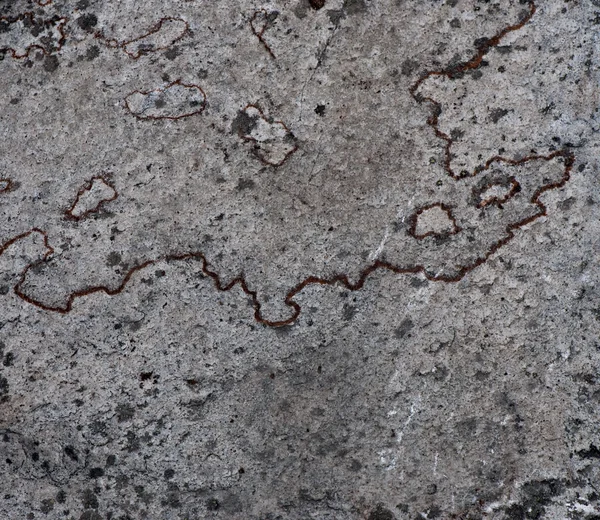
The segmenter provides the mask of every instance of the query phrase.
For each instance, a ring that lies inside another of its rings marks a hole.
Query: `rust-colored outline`
[[[13,188],[14,184],[13,181],[9,178],[0,178],[0,185],[4,183],[7,185],[3,188],[0,188],[0,193],[5,193],[9,191]],[[1,250],[0,253],[1,255]]]
[[[120,41],[116,39],[106,38],[101,30],[94,33],[95,38],[103,41],[108,48],[119,48],[131,58],[135,60],[146,54],[168,49],[173,45],[185,37],[185,36],[189,31],[190,27],[188,22],[182,18],[168,17],[163,17],[147,31],[147,32],[136,38],[129,40]],[[185,27],[181,34],[167,46],[157,47],[150,50],[139,50],[135,53],[127,51],[126,47],[131,44],[139,41],[160,31],[163,25],[166,21],[175,21],[184,23]]]
[[[271,58],[276,59],[275,55],[271,48],[264,38],[264,34],[269,27],[269,23],[268,19],[269,13],[266,9],[257,9],[254,13],[250,21],[250,26],[253,33],[256,36],[267,51]],[[257,31],[255,27],[255,22],[259,14],[263,13],[266,21],[261,30]]]
[[[436,202],[419,208],[412,214],[409,220],[410,224],[408,231],[409,235],[418,240],[422,240],[431,236],[451,236],[459,233],[461,229],[454,216],[451,207],[441,202]],[[417,234],[416,230],[418,223],[418,218],[426,211],[436,207],[438,207],[445,212],[452,223],[453,229],[452,231],[439,233],[432,231],[422,234]]]
[[[488,160],[485,165],[476,167],[472,173],[464,170],[457,174],[452,170],[451,163],[452,158],[450,150],[454,140],[448,135],[439,129],[439,117],[442,112],[442,104],[429,97],[422,96],[416,92],[422,84],[428,79],[435,76],[443,76],[452,79],[470,70],[474,70],[480,67],[486,54],[493,48],[497,46],[506,35],[522,28],[531,20],[537,10],[534,0],[528,0],[529,12],[517,23],[504,28],[491,38],[482,39],[478,46],[478,51],[469,61],[438,71],[430,71],[421,76],[409,91],[413,98],[420,104],[425,100],[433,106],[432,114],[427,120],[427,124],[431,126],[437,137],[445,141],[444,154],[445,152],[444,168],[448,175],[456,180],[475,176],[482,171],[490,167],[488,166],[502,157],[495,156]],[[520,161],[514,164],[521,164]]]
[[[34,232],[43,234],[48,251],[44,258],[27,266],[22,272],[13,290],[18,297],[42,310],[67,314],[72,310],[73,304],[78,298],[101,292],[113,297],[123,291],[135,273],[162,261],[180,261],[194,259],[202,261],[202,272],[212,279],[218,291],[226,292],[239,285],[242,290],[252,301],[255,321],[266,326],[279,327],[292,325],[301,313],[301,307],[293,298],[310,285],[332,286],[338,284],[352,291],[361,290],[370,274],[378,270],[385,270],[398,274],[421,274],[429,280],[450,283],[459,282],[467,274],[484,263],[495,253],[514,238],[515,231],[547,214],[547,208],[540,199],[545,192],[563,187],[569,180],[576,156],[567,149],[554,152],[548,155],[533,155],[517,160],[494,157],[475,170],[474,175],[490,168],[494,162],[517,165],[539,160],[550,161],[560,157],[564,162],[564,171],[560,180],[540,186],[533,194],[530,202],[538,207],[538,212],[515,223],[507,224],[505,228],[506,235],[495,243],[481,256],[467,265],[458,267],[458,271],[452,275],[435,274],[428,272],[425,266],[419,265],[398,266],[381,260],[377,260],[362,270],[356,283],[352,283],[347,274],[338,274],[328,278],[309,276],[288,291],[284,300],[285,305],[292,309],[292,315],[289,319],[274,321],[263,318],[257,291],[250,289],[242,274],[225,285],[218,274],[211,269],[206,256],[201,252],[191,252],[179,254],[170,254],[156,259],[143,262],[129,269],[119,285],[114,289],[104,286],[94,286],[71,293],[63,306],[50,306],[36,300],[23,293],[22,288],[29,271],[44,263],[54,251],[49,243],[47,234],[37,228],[13,238],[0,248],[1,255],[8,246]],[[419,80],[411,89],[412,95],[425,78],[434,75],[452,74],[452,70],[458,71],[476,68],[480,65],[485,52],[499,43],[504,35],[521,27],[529,20],[535,11],[534,1],[530,0],[530,15],[521,23],[506,28],[486,43],[475,58],[463,65],[446,71],[429,73]],[[452,140],[436,128],[437,116],[433,115],[428,121],[438,136],[446,141],[447,161],[449,160],[449,150]],[[458,179],[465,176],[455,176],[447,163],[446,168],[451,177]],[[442,108],[437,102],[430,100],[436,108],[434,114]],[[429,99],[414,96],[417,102]]]
[[[205,92],[199,85],[182,83],[181,78],[172,82],[166,86],[147,91],[134,90],[127,95],[124,100],[126,110],[132,115],[138,119],[143,120],[160,120],[164,119],[173,120],[178,120],[195,115],[200,114],[205,110],[207,98]],[[177,116],[145,116],[134,113],[129,105],[128,100],[129,97],[135,94],[141,94],[146,96],[154,92],[165,92],[175,85],[179,85],[185,88],[198,90],[203,95],[203,100],[200,109],[196,110],[192,112]]]
[[[88,180],[78,191],[73,203],[64,213],[66,219],[70,220],[79,221],[85,218],[90,214],[99,212],[105,204],[106,204],[117,199],[119,195],[115,187],[105,174],[97,175]],[[100,200],[96,205],[96,206],[86,211],[78,216],[72,213],[79,201],[82,195],[93,187],[94,181],[98,180],[101,181],[112,190],[113,194],[110,198]]]
[[[33,49],[38,49],[46,56],[57,53],[61,50],[66,39],[66,35],[64,28],[69,19],[66,17],[56,17],[46,20],[42,20],[45,26],[57,22],[56,28],[61,38],[57,41],[58,46],[53,50],[48,50],[44,47],[37,44],[33,44],[27,47],[25,54],[18,54],[16,49],[9,47],[0,47],[0,53],[10,53],[12,58],[17,60],[27,58]],[[0,21],[4,21],[10,24],[16,23],[25,19],[29,19],[32,24],[36,18],[33,12],[26,12],[13,17],[0,17]]]
[[[294,139],[294,146],[285,156],[281,161],[275,163],[266,159],[262,153],[257,150],[254,150],[254,155],[264,164],[269,166],[278,167],[282,166],[287,161],[290,156],[296,152],[299,148],[296,142],[294,134],[284,122],[279,120],[269,121],[265,114],[259,105],[255,104],[248,104],[243,110],[244,113],[250,108],[256,109],[259,113],[261,118],[267,123],[271,125],[276,124],[281,125],[287,133],[289,135]],[[260,150],[260,141],[239,131],[238,132],[238,136],[245,141],[250,142],[257,143],[257,146]]]
[[[485,199],[481,199],[481,195],[490,188],[494,186],[498,186],[507,187],[502,184],[503,183],[491,181],[479,187],[475,186],[472,191],[474,199],[478,201],[476,207],[480,209],[490,205],[495,205],[500,207],[522,190],[520,185],[514,176],[510,176],[507,180],[510,188],[506,194],[502,197],[492,196]]]
[[[36,2],[39,6],[44,7],[45,7],[53,3],[53,0],[36,0]]]

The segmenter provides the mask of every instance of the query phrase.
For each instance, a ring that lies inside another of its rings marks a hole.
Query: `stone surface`
[[[348,0],[200,1],[0,0],[0,518],[91,520],[176,519],[318,520],[491,519],[600,519],[600,311],[598,141],[600,1],[592,0]]]

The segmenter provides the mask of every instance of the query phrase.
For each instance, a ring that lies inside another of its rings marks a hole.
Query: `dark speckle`
[[[410,76],[419,68],[419,64],[415,61],[410,59],[405,59],[401,66],[401,71],[402,75],[406,76]]]
[[[164,471],[164,478],[168,480],[174,477],[175,471],[174,470],[169,468]]]
[[[79,520],[102,520],[102,517],[95,511],[91,510],[87,510],[80,516]]]
[[[0,376],[0,402],[4,402],[8,400],[9,386],[8,380],[4,377]]]
[[[312,8],[318,10],[325,6],[325,0],[309,0],[309,2]]]

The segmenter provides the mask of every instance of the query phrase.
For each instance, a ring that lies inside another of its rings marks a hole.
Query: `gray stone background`
[[[592,0],[278,0],[0,1],[0,518],[89,520],[170,519],[350,520],[451,519],[600,519],[600,346],[598,138],[600,1]],[[509,193],[511,178],[520,188]]]

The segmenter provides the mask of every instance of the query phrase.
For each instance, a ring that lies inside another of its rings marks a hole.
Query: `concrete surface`
[[[132,520],[137,519],[351,520],[452,519],[600,519],[600,311],[598,141],[600,1],[594,0],[147,0],[0,0],[0,519]]]

